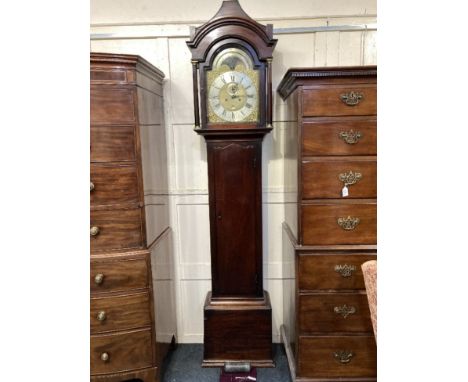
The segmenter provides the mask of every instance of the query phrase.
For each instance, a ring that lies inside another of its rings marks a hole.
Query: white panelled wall
[[[221,4],[221,0],[200,0],[196,1],[178,0],[91,0],[91,51],[138,54],[162,70],[166,76],[164,84],[164,104],[169,176],[169,207],[172,236],[174,253],[178,339],[179,343],[197,343],[203,341],[203,305],[206,294],[211,289],[207,167],[205,141],[193,131],[193,105],[190,55],[185,43],[189,36],[189,25],[199,25],[215,14]],[[291,67],[366,65],[376,64],[376,0],[271,0],[267,2],[255,0],[240,0],[241,5],[250,16],[263,23],[273,23],[278,41],[274,54],[273,69],[273,89],[275,90],[286,70]],[[291,193],[284,186],[288,173],[284,156],[286,145],[291,143],[288,120],[282,100],[275,93],[274,110],[274,131],[265,138],[263,148],[264,277],[264,288],[270,292],[273,308],[273,340],[279,342],[279,328],[282,322],[283,295],[282,290],[282,223],[287,209],[292,207]]]

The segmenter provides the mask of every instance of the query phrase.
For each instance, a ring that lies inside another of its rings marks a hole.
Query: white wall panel
[[[363,60],[363,65],[377,65],[377,31],[368,31],[364,33]]]
[[[177,204],[178,227],[179,265],[182,279],[211,279],[210,237],[209,226],[209,210],[208,203],[195,205],[193,204]]]
[[[221,4],[221,0],[200,0],[196,1],[178,0],[165,1],[147,0],[91,0],[91,24],[140,23],[167,23],[176,22],[180,23],[194,21],[206,21],[215,14]],[[304,17],[306,15],[317,17],[329,17],[347,15],[363,15],[376,14],[376,0],[302,0],[274,1],[242,0],[240,2],[244,10],[254,18],[264,20]]]
[[[340,32],[339,45],[339,65],[344,66],[348,66],[361,65],[363,60],[363,31],[355,31],[351,32],[347,31],[348,32]]]
[[[192,72],[191,55],[186,43],[186,38],[174,38],[169,40],[169,53],[171,76],[171,86],[172,124],[191,124],[192,129],[194,123],[193,100]]]
[[[206,144],[203,137],[197,134],[193,130],[193,125],[173,125],[172,129],[174,157],[175,187],[177,193],[208,193],[207,163]]]
[[[159,38],[155,39],[137,39],[107,40],[91,40],[91,50],[95,52],[113,53],[134,54],[139,55],[143,57],[152,64],[159,68],[167,77],[169,73],[169,58],[167,54],[168,46],[168,38]]]
[[[206,296],[209,290],[211,290],[211,280],[184,280],[180,282],[181,296],[180,307],[178,321],[181,321],[181,331],[179,331],[179,342],[184,343],[203,342],[203,309]]]
[[[167,281],[163,276],[169,267],[173,267],[176,301],[178,341],[182,343],[203,342],[203,306],[206,294],[211,288],[211,282],[206,145],[203,138],[193,132],[193,102],[190,54],[185,42],[189,34],[189,25],[197,24],[210,18],[220,6],[221,1],[203,0],[191,3],[184,0],[161,1],[155,0],[91,0],[92,33],[96,35],[91,42],[91,51],[138,54],[162,70],[166,76],[164,83],[164,127],[166,131],[168,178],[160,181],[169,184],[169,195],[158,195],[159,189],[157,184],[144,185],[152,209],[169,203],[169,215],[148,222],[148,232],[156,233],[169,220],[173,232],[165,239],[172,244],[162,243],[164,250],[173,252],[173,263],[161,256],[159,267],[165,272],[153,274],[155,288],[168,288]],[[255,18],[264,22],[273,22],[276,28],[291,28],[336,26],[337,31],[331,31],[279,34],[273,62],[274,116],[274,131],[265,138],[263,145],[264,280],[265,289],[269,291],[273,308],[273,341],[279,342],[279,328],[283,320],[283,301],[287,306],[294,286],[289,267],[285,270],[283,247],[285,239],[281,231],[282,220],[289,220],[292,231],[296,231],[296,191],[292,185],[297,174],[297,167],[287,155],[295,141],[291,121],[284,103],[276,93],[276,89],[286,70],[292,67],[376,64],[376,30],[350,31],[340,27],[375,23],[376,0],[306,0],[270,1],[268,7],[259,0],[241,0],[242,7]],[[156,167],[161,165],[157,150],[148,150],[146,156]],[[150,140],[160,140],[157,129],[149,131],[143,129],[142,134],[151,134]]]

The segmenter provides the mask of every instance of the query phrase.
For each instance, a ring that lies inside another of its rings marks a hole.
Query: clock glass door
[[[259,121],[259,72],[255,69],[251,58],[248,53],[238,48],[226,48],[216,55],[213,62],[212,69],[207,71],[207,91],[208,123],[234,123],[249,122],[254,123]]]

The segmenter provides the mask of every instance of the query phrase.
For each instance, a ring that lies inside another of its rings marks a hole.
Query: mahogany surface
[[[306,156],[317,156],[330,155],[339,156],[343,155],[347,156],[356,155],[375,155],[377,151],[376,121],[376,117],[359,117],[343,117],[305,118],[302,123],[302,153]],[[340,132],[358,131],[362,134],[357,144],[347,144],[340,136]]]
[[[92,335],[91,340],[91,370],[93,370],[93,374],[103,374],[113,372],[120,372],[152,366],[153,362],[152,352],[148,350],[152,348],[152,331],[150,327],[146,329],[140,329],[132,331],[107,334]],[[103,353],[107,353],[109,356],[109,360],[104,362],[101,358]]]
[[[366,261],[376,259],[376,253],[336,253],[328,254],[317,252],[319,253],[311,253],[299,254],[297,258],[298,266],[298,288],[305,291],[334,289],[341,290],[363,290],[365,287],[362,272],[360,265]],[[349,273],[344,275],[340,274],[339,270],[345,267],[352,269]]]
[[[130,258],[126,257],[121,258],[116,256],[109,258],[102,257],[98,259],[95,257],[91,259],[91,267],[90,278],[91,292],[114,292],[123,291],[131,289],[140,289],[147,288],[149,283],[146,259],[147,253],[143,252],[139,254],[137,253]],[[103,277],[102,282],[98,284],[95,279],[99,273]]]
[[[297,221],[290,220],[282,226],[290,245],[285,247],[285,265],[289,265],[296,282],[284,281],[285,295],[293,301],[285,300],[284,325],[281,330],[293,381],[300,382],[376,381],[376,348],[361,268],[363,262],[376,258],[377,231],[376,114],[377,109],[376,86],[377,67],[331,67],[327,68],[301,68],[288,70],[279,86],[278,91],[285,101],[295,128],[291,135],[298,138],[296,147],[288,156],[297,162]],[[358,181],[346,186],[349,195],[343,194],[344,181],[339,178],[351,172],[360,174]],[[289,226],[297,226],[297,230],[293,232]]]
[[[316,86],[305,86],[303,92],[303,101],[302,108],[304,117],[337,116],[362,115],[376,115],[376,84],[360,83],[346,86],[334,85]],[[340,95],[352,92],[351,91],[362,93],[362,101],[358,104],[351,107],[347,105],[340,99]]]
[[[352,201],[348,198],[344,203],[336,204],[332,202],[322,202],[319,204],[302,204],[303,244],[325,245],[340,244],[376,244],[376,202]],[[348,216],[360,218],[359,224],[353,230],[345,230],[338,225],[337,220],[341,217],[347,218]]]
[[[154,94],[162,94],[161,88],[163,73],[138,56],[100,53],[91,53],[91,110],[90,223],[90,248],[91,252],[90,279],[91,300],[90,307],[91,356],[90,361],[92,381],[118,382],[139,379],[144,382],[158,382],[163,349],[156,341],[156,333],[151,256],[147,241],[146,212],[143,185],[143,163],[142,144],[146,144],[145,136],[139,132],[145,122],[156,122],[161,114],[162,102],[156,102]],[[158,305],[156,309],[166,309]]]
[[[221,8],[211,20],[193,30],[188,46],[192,55],[195,131],[204,137],[207,143],[212,273],[212,291],[208,294],[204,309],[204,355],[203,366],[219,367],[228,361],[241,360],[259,367],[272,367],[272,325],[271,306],[263,287],[262,256],[262,197],[261,146],[264,135],[271,131],[272,108],[271,69],[272,53],[277,41],[273,36],[272,25],[261,25],[247,15],[236,0],[223,1]],[[209,123],[207,99],[207,71],[211,69],[216,55],[227,47],[241,49],[251,60],[253,66],[258,72],[258,122]]]
[[[214,298],[223,297],[263,297],[262,282],[261,243],[259,239],[261,233],[261,183],[261,140],[256,139],[248,141],[211,141],[207,143],[210,180],[210,192],[213,196],[212,220],[216,222],[212,230],[212,244],[214,248],[212,259],[212,294]]]
[[[138,208],[120,209],[92,210],[91,213],[90,227],[99,227],[99,233],[95,236],[91,236],[91,250],[104,250],[113,249],[136,248],[142,248],[143,244],[144,236],[142,224],[142,209]]]
[[[304,158],[302,162],[302,177],[303,181],[302,186],[302,195],[303,199],[317,199],[326,198],[337,199],[341,198],[344,184],[339,177],[340,174],[349,174],[350,171],[361,174],[362,178],[357,183],[347,186],[350,198],[376,198],[377,192],[376,162],[375,157],[332,157],[327,159],[317,158]]]
[[[135,143],[135,134],[133,125],[117,125],[107,126],[103,125],[95,126],[91,125],[91,163],[102,162],[121,162],[134,161],[136,160]]]
[[[377,353],[376,350],[375,340],[373,335],[359,336],[348,336],[300,336],[298,340],[298,375],[305,377],[335,378],[340,381],[342,377],[352,377],[363,378],[376,376]],[[352,351],[353,355],[349,363],[341,363],[335,359],[334,353],[341,350],[348,351]]]
[[[91,298],[90,318],[92,334],[116,330],[122,330],[131,329],[148,326],[152,324],[149,310],[150,304],[148,291],[126,294],[121,294],[114,296],[95,296]],[[100,312],[105,312],[106,316],[104,320],[100,320],[98,316]]]
[[[342,292],[338,292],[333,294],[323,293],[305,293],[301,292],[299,296],[299,310],[298,314],[299,320],[299,331],[304,334],[308,333],[329,332],[351,332],[364,333],[368,332],[372,329],[368,304],[366,294],[361,291],[356,293]],[[337,313],[334,308],[341,308],[345,306],[350,309],[354,307],[354,312],[348,315]]]

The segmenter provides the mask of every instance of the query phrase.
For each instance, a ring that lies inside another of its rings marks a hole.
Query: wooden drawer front
[[[377,194],[376,167],[376,161],[374,158],[360,159],[340,160],[331,159],[307,160],[302,160],[302,185],[303,183],[302,196],[303,199],[321,198],[342,198],[342,190],[346,181],[348,190],[348,198],[376,198]],[[354,180],[355,184],[351,184]]]
[[[91,261],[90,282],[90,286],[91,292],[113,292],[144,288],[148,287],[148,270],[146,261],[141,258],[137,259],[114,260],[104,261]]]
[[[91,182],[94,189],[91,191],[90,198],[92,205],[106,205],[130,203],[135,203],[139,202],[137,168],[136,165],[121,165],[91,164]]]
[[[105,88],[101,86],[98,88],[91,88],[91,98],[90,113],[91,123],[123,123],[136,122],[135,108],[134,103],[134,90],[126,88],[117,88],[111,87]]]
[[[328,254],[324,255],[311,255],[301,254],[298,259],[298,288],[301,290],[321,290],[336,289],[334,290],[345,289],[353,290],[360,289],[365,289],[361,266],[366,261],[376,259],[376,254],[372,254],[332,255]]]
[[[299,309],[298,313],[299,327],[300,334],[304,334],[318,332],[325,332],[329,333],[336,332],[373,332],[366,292],[361,293],[321,293],[315,294],[299,295]]]
[[[302,232],[303,244],[310,245],[356,244],[376,244],[376,202],[371,203],[339,204],[320,204],[302,205]],[[346,230],[338,223],[344,221],[345,226],[349,224]],[[353,223],[359,219],[357,224]]]
[[[303,116],[332,116],[375,115],[377,111],[376,84],[361,84],[351,85],[325,85],[324,87],[306,88],[303,90],[302,105]],[[348,96],[348,102],[352,103],[351,99],[352,93],[361,95],[363,97],[354,105],[348,105],[342,99],[342,97]]]
[[[91,211],[91,230],[98,228],[99,232],[97,235],[91,235],[90,245],[92,250],[112,249],[141,247],[143,244],[141,216],[142,211],[139,207],[135,209],[122,209]]]
[[[151,325],[149,293],[146,292],[137,294],[120,296],[106,297],[97,297],[91,298],[90,318],[91,328],[91,333],[95,333],[116,330],[132,329]]]
[[[298,377],[320,377],[324,378],[343,377],[376,377],[377,357],[376,346],[374,336],[321,336],[319,337],[299,337],[298,366]]]
[[[135,125],[125,126],[102,126],[91,126],[91,162],[105,162],[128,161],[135,161]]]
[[[100,83],[104,82],[107,83],[123,83],[127,82],[127,70],[120,70],[116,69],[112,70],[102,70],[96,69],[90,71],[90,78],[91,82]]]
[[[333,118],[308,120],[302,123],[302,154],[306,156],[335,155],[375,155],[377,152],[377,140],[376,117],[342,117],[340,118]]]
[[[90,352],[91,360],[90,364],[91,368],[91,375],[118,372],[151,366],[152,362],[152,352],[151,329],[148,329],[116,334],[98,335],[91,336],[91,347]],[[101,358],[105,358],[105,353],[109,357],[106,361]]]

